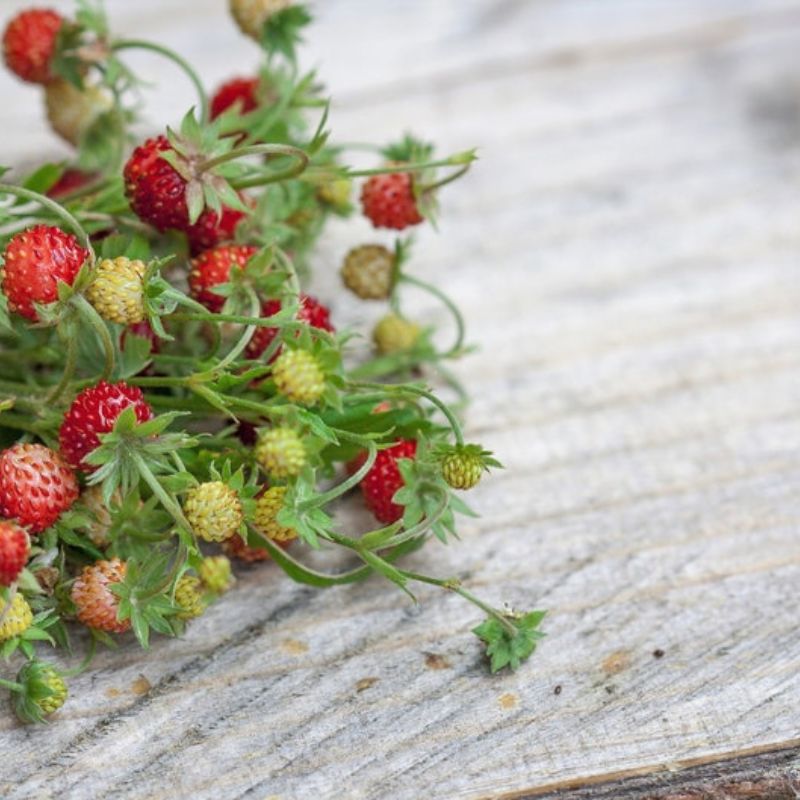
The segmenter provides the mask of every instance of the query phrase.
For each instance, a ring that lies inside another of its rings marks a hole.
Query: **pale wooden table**
[[[270,567],[244,574],[236,590],[175,642],[159,641],[146,655],[129,642],[73,684],[73,700],[49,729],[23,729],[0,717],[0,796],[7,798],[315,798],[660,797],[796,797],[800,787],[800,640],[796,603],[800,586],[800,194],[800,0],[406,0],[402,2],[324,2],[308,47],[337,99],[331,123],[341,139],[387,139],[410,126],[451,150],[479,144],[483,161],[465,183],[445,194],[441,234],[423,234],[415,268],[448,288],[464,308],[481,350],[458,369],[475,393],[469,432],[497,451],[509,469],[480,487],[473,499],[483,518],[463,524],[463,547],[433,546],[410,560],[442,574],[458,574],[495,601],[549,607],[548,636],[533,660],[516,674],[490,678],[470,630],[477,616],[456,598],[423,590],[419,609],[381,582],[323,592],[297,587]],[[206,53],[200,70],[210,82],[247,69],[256,57],[225,18],[223,0],[110,2],[118,29],[155,37],[188,55]],[[41,124],[34,91],[2,77],[3,161],[17,162],[61,151]],[[337,226],[320,250],[318,293],[333,300],[336,318],[359,322],[363,312],[336,290],[335,266],[350,243],[375,238],[363,221]],[[150,105],[154,126],[174,121],[190,90],[177,76]],[[155,77],[160,67],[146,58],[138,62]],[[25,3],[5,1],[3,16]]]

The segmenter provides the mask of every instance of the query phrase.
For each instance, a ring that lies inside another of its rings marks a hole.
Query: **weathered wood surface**
[[[481,349],[457,370],[477,394],[469,416],[471,433],[497,452],[509,468],[473,494],[482,519],[464,522],[461,547],[432,546],[409,561],[458,576],[496,601],[549,607],[548,637],[533,660],[516,674],[490,678],[469,630],[477,616],[456,598],[423,589],[417,609],[381,582],[323,592],[297,587],[269,567],[244,574],[235,592],[194,624],[182,642],[159,641],[144,655],[132,643],[98,658],[96,668],[73,683],[73,700],[48,730],[19,728],[4,715],[0,721],[0,796],[7,798],[421,798],[668,796],[669,778],[686,797],[768,797],[746,792],[751,776],[736,755],[781,750],[781,792],[797,791],[800,682],[797,594],[800,581],[800,270],[800,67],[800,0],[423,0],[384,2],[322,2],[308,51],[337,96],[332,125],[341,138],[387,138],[409,125],[452,149],[479,144],[483,161],[461,188],[445,193],[441,233],[421,236],[415,267],[448,288],[463,306]],[[110,3],[118,27],[156,37],[189,55],[205,53],[201,71],[211,81],[247,68],[254,58],[226,20],[222,0],[175,0]],[[40,126],[33,92],[2,77],[4,160],[22,161],[59,146]],[[319,251],[319,293],[332,299],[337,318],[361,322],[366,313],[336,291],[335,266],[350,243],[376,238],[364,223],[339,224]],[[153,124],[174,120],[190,89],[179,78],[153,95]],[[714,785],[690,770],[724,758]],[[658,772],[658,785],[630,782]],[[138,61],[155,75],[160,67],[146,57]]]

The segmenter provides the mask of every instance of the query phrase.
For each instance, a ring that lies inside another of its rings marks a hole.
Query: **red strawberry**
[[[38,533],[53,524],[63,512],[69,509],[78,496],[79,490],[75,475],[58,454],[42,444],[17,444],[0,453],[0,516],[15,520],[33,533]]]
[[[211,209],[206,209],[201,215],[195,224],[187,227],[186,231],[192,255],[197,255],[204,251],[215,247],[221,243],[233,241],[237,224],[246,216],[242,211],[223,206],[221,217]]]
[[[373,226],[401,230],[409,226],[421,223],[423,219],[417,207],[412,177],[409,173],[393,173],[373,176],[367,180],[362,189],[361,199],[364,215],[372,221]]]
[[[12,522],[2,520],[0,524],[0,586],[10,586],[17,578],[27,561],[30,549],[28,536],[25,530]]]
[[[24,81],[43,84],[51,78],[51,65],[54,54],[58,32],[64,20],[55,10],[37,8],[22,12],[13,18],[5,29],[3,40],[4,59],[9,69]]]
[[[212,121],[236,103],[240,102],[240,113],[247,113],[257,108],[259,104],[257,92],[259,85],[259,78],[254,77],[250,78],[234,78],[221,85],[212,97],[210,104],[210,113]]]
[[[373,465],[361,482],[361,488],[366,505],[381,523],[390,524],[401,518],[403,513],[403,507],[392,502],[393,495],[405,484],[397,466],[397,460],[401,458],[415,458],[418,443],[414,440],[400,440],[395,445],[379,452]],[[364,462],[365,456],[361,455],[353,465],[357,470]]]
[[[193,297],[213,312],[220,312],[225,302],[225,298],[211,291],[212,288],[229,281],[231,268],[235,266],[244,268],[248,261],[257,251],[256,247],[241,245],[224,245],[205,251],[192,260],[192,268],[188,280],[191,293]]]
[[[125,633],[131,626],[130,619],[121,621],[118,619],[119,599],[111,590],[110,586],[125,581],[127,569],[127,563],[117,558],[102,560],[86,566],[76,579],[71,590],[71,598],[76,608],[76,614],[79,621],[91,628],[112,633]]]
[[[152,418],[153,414],[151,407],[146,402],[140,388],[127,385],[124,381],[113,384],[102,381],[95,385],[85,389],[79,393],[65,414],[60,430],[60,442],[62,454],[73,467],[88,472],[94,471],[96,467],[85,463],[83,458],[100,445],[99,435],[110,432],[120,414],[129,406],[133,406],[138,423],[144,422]]]
[[[84,262],[88,257],[88,253],[73,235],[66,233],[55,226],[37,225],[15,235],[8,243],[3,255],[4,265],[0,271],[2,288],[8,299],[10,309],[33,321],[38,319],[33,302],[44,304],[51,303],[57,299],[57,285],[60,280],[71,285]]]
[[[306,323],[312,327],[331,332],[336,331],[330,320],[330,310],[311,295],[300,294],[300,305],[297,315],[297,320]],[[248,344],[246,351],[248,358],[256,359],[265,351],[279,332],[278,328],[259,327]],[[277,300],[269,300],[262,304],[261,317],[268,317],[277,314],[281,308],[281,302]],[[274,355],[277,357],[279,351]]]
[[[83,172],[74,168],[69,168],[64,171],[60,177],[50,188],[47,192],[47,196],[54,199],[58,199],[68,195],[92,182],[97,177],[95,174]]]
[[[189,225],[189,217],[186,199],[187,181],[162,157],[162,153],[173,149],[166,137],[162,135],[148,140],[134,150],[124,168],[125,191],[133,210],[142,220],[151,224],[160,232],[171,228],[183,230]]]

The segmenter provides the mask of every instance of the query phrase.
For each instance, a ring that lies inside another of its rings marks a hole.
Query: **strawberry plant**
[[[412,239],[398,237],[392,246],[355,241],[341,268],[343,287],[366,302],[386,304],[386,313],[372,332],[349,329],[304,288],[313,272],[316,242],[329,219],[358,213],[353,198],[360,184],[361,211],[375,227],[399,231],[433,219],[440,189],[465,173],[475,158],[472,150],[438,158],[430,145],[408,135],[386,147],[372,147],[378,163],[351,167],[349,146],[335,144],[328,130],[328,108],[317,76],[299,69],[296,46],[311,15],[291,0],[231,0],[232,18],[264,58],[259,73],[226,82],[209,101],[204,85],[184,58],[155,43],[115,37],[99,3],[79,0],[73,19],[39,8],[9,20],[2,42],[10,71],[46,95],[47,116],[56,133],[76,145],[70,163],[45,163],[24,177],[0,183],[0,657],[24,661],[15,678],[1,679],[22,721],[41,722],[65,703],[66,677],[88,667],[96,647],[131,634],[146,648],[154,635],[177,636],[234,584],[231,561],[282,569],[291,579],[323,589],[378,576],[411,594],[416,583],[433,585],[462,596],[486,616],[474,631],[486,646],[492,669],[517,666],[535,649],[543,614],[496,608],[473,595],[459,580],[407,570],[404,557],[434,539],[446,544],[456,537],[456,515],[472,513],[456,492],[472,488],[498,463],[481,445],[465,442],[457,413],[431,388],[439,385],[462,402],[465,395],[446,365],[468,352],[462,315],[445,293],[412,274]],[[124,61],[127,50],[148,50],[186,72],[196,91],[177,130],[167,128],[141,143],[132,140],[144,86]],[[452,317],[455,341],[444,349],[408,306],[406,287],[429,292]],[[85,658],[71,672],[39,659],[46,644],[72,651],[75,625],[87,630]],[[335,507],[351,493],[377,520],[372,530],[341,530]],[[310,549],[344,549],[353,564],[344,572],[323,572],[306,565]]]

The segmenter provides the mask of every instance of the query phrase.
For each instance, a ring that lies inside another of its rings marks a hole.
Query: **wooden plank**
[[[796,624],[800,403],[800,321],[797,70],[800,6],[798,0],[714,0],[413,3],[398,5],[355,2],[323,5],[313,48],[335,85],[334,129],[341,138],[389,138],[412,122],[448,150],[480,144],[482,161],[460,190],[445,193],[441,233],[420,235],[414,269],[445,286],[463,306],[481,350],[457,368],[477,394],[469,415],[470,432],[499,453],[509,470],[479,488],[472,499],[483,518],[463,524],[463,545],[415,554],[408,563],[462,577],[497,602],[550,607],[547,639],[533,661],[517,674],[489,678],[469,629],[477,619],[455,598],[425,590],[416,609],[378,581],[319,593],[294,585],[269,568],[245,572],[236,591],[192,626],[186,638],[140,653],[132,644],[98,658],[97,668],[73,683],[74,699],[46,732],[23,730],[0,718],[0,746],[16,758],[0,764],[0,795],[5,798],[158,797],[483,798],[493,796],[646,797],[657,791],[727,791],[772,767],[785,786],[791,771],[773,750],[796,742],[800,655]],[[211,81],[249,64],[231,31],[217,25],[222,3],[200,0],[188,26],[178,3],[146,0],[113,13],[187,52],[209,47],[202,69]],[[365,326],[381,309],[363,308],[340,293],[334,268],[351,243],[380,237],[359,221],[335,225],[320,249],[316,291],[333,301],[335,317]],[[12,135],[19,118],[5,120],[15,161],[51,146],[52,139],[30,131],[39,112],[26,106],[31,90],[4,82],[28,129]],[[154,118],[171,118],[178,82],[155,102]],[[762,755],[718,769],[720,780],[699,765],[756,751]],[[364,517],[349,505],[340,512],[344,524],[361,525]],[[661,764],[685,768],[651,777]],[[424,318],[440,313],[422,301]]]

